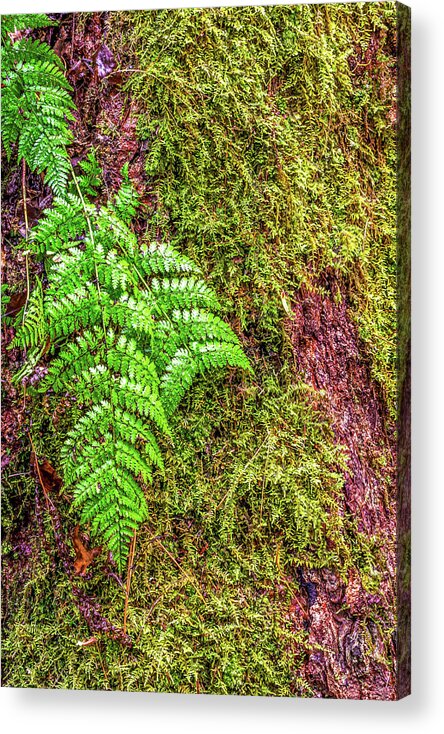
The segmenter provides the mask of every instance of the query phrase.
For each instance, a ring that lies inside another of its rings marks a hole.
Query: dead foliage
[[[74,573],[81,576],[84,576],[88,568],[97,556],[101,553],[102,547],[100,546],[89,549],[87,548],[82,539],[80,532],[80,526],[77,524],[72,532],[71,537],[75,552],[76,555],[74,563]]]

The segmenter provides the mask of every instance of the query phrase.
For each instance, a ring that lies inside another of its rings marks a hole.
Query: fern
[[[8,35],[20,30],[40,28],[57,24],[45,14],[18,14],[16,15],[9,15],[1,16],[1,36],[2,42],[6,40]]]
[[[33,171],[40,173],[45,172],[45,182],[59,195],[65,190],[70,172],[70,162],[66,148],[72,141],[73,137],[67,122],[74,119],[72,111],[74,107],[70,94],[71,88],[65,77],[62,62],[47,44],[30,38],[23,38],[13,41],[10,35],[18,30],[37,28],[53,24],[51,20],[42,14],[33,15],[3,16],[2,22],[2,139],[8,159],[12,157],[13,145],[17,143],[17,157],[19,161],[24,159]]]
[[[71,392],[83,409],[81,417],[71,430],[63,447],[62,460],[65,480],[73,489],[75,505],[81,508],[81,519],[106,542],[121,571],[124,566],[132,533],[148,517],[142,484],[152,481],[153,469],[163,470],[163,462],[157,436],[170,434],[169,419],[196,376],[210,369],[230,366],[251,369],[237,337],[215,312],[220,308],[215,293],[204,281],[197,265],[169,245],[157,243],[139,243],[131,228],[131,218],[137,213],[138,199],[124,168],[121,189],[107,204],[99,208],[91,204],[86,195],[98,184],[96,164],[91,156],[78,179],[74,179],[75,190],[58,197],[31,234],[29,246],[34,253],[46,258],[48,284],[44,292],[38,287],[29,304],[27,314],[15,337],[15,345],[39,349],[39,343],[50,341],[50,366],[38,389],[42,391]],[[36,325],[36,314],[42,313],[44,324]]]

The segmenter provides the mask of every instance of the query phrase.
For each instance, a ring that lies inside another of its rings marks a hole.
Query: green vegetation
[[[67,121],[74,119],[71,111],[74,106],[70,93],[71,88],[65,77],[63,65],[60,59],[46,43],[27,38],[11,41],[11,34],[17,31],[48,26],[55,24],[45,14],[4,16],[2,22],[2,141],[8,156],[12,156],[12,145],[18,140],[17,161],[25,160],[32,170],[40,173],[45,171],[45,182],[59,195],[66,187],[70,167],[67,146],[74,140]]]
[[[220,309],[216,296],[201,278],[199,267],[168,245],[154,242],[140,245],[130,226],[138,208],[138,198],[124,169],[121,190],[104,206],[97,208],[85,198],[85,190],[92,191],[91,181],[97,182],[97,165],[92,155],[81,165],[87,175],[74,178],[77,192],[57,198],[33,231],[27,245],[30,251],[44,256],[48,284],[43,294],[39,281],[29,300],[28,311],[18,329],[13,346],[32,347],[28,362],[18,374],[20,380],[49,348],[57,357],[50,362],[48,374],[39,384],[38,392],[70,393],[85,410],[68,435],[62,451],[63,476],[66,485],[73,488],[75,505],[82,507],[81,522],[90,524],[92,534],[104,539],[112,553],[120,572],[124,571],[130,540],[138,527],[148,516],[143,490],[137,480],[150,484],[153,466],[163,471],[164,466],[158,442],[149,425],[160,433],[170,434],[169,419],[197,375],[215,367],[240,366],[249,371],[250,366],[235,335],[229,327],[208,309]]]
[[[197,263],[221,304],[221,315],[238,335],[253,367],[253,374],[217,372],[196,381],[169,419],[170,434],[157,437],[164,464],[145,491],[148,520],[139,531],[127,622],[135,647],[131,651],[104,637],[98,645],[79,649],[76,643],[91,634],[73,603],[70,584],[61,565],[51,566],[54,544],[49,519],[43,520],[47,551],[40,551],[40,571],[11,578],[3,653],[10,685],[273,695],[310,695],[311,689],[300,673],[309,647],[307,630],[291,611],[301,568],[329,569],[344,580],[356,568],[365,589],[376,594],[387,565],[382,538],[365,534],[342,504],[347,453],[335,441],[323,395],[308,386],[297,370],[286,326],[301,284],[322,291],[322,275],[333,270],[342,286],[336,297],[346,299],[363,341],[374,378],[386,399],[389,428],[395,413],[396,246],[395,233],[395,130],[391,123],[394,62],[395,3],[341,5],[110,13],[107,41],[128,77],[127,93],[138,104],[138,135],[145,144],[147,184],[155,193],[155,210],[146,223],[146,242],[163,240],[180,261]],[[33,407],[32,433],[37,452],[59,468],[69,422],[80,417],[76,407],[59,411],[60,400],[51,393]],[[89,579],[79,579],[78,585],[96,596],[109,620],[121,625],[124,591],[97,567]],[[5,505],[5,528],[12,528],[33,501],[34,480],[10,478],[8,493],[15,501]],[[384,599],[373,607],[374,624],[384,630],[384,647],[368,652],[388,660],[392,634]],[[374,56],[377,72],[358,58],[357,49],[368,50],[376,32],[380,41]],[[59,502],[71,527],[76,521],[76,512],[62,496]],[[11,475],[27,469],[27,456],[12,464]],[[134,271],[128,266],[123,273],[133,288]],[[107,210],[90,210],[95,223]],[[11,550],[12,564],[19,563],[18,551]]]
[[[235,310],[243,330],[252,332],[269,350],[282,351],[283,292],[289,303],[303,281],[315,285],[317,276],[331,267],[344,276],[355,317],[371,358],[374,375],[384,390],[394,417],[395,383],[394,360],[396,317],[395,273],[396,255],[395,168],[396,158],[395,131],[388,118],[392,106],[394,58],[388,50],[394,38],[395,3],[353,3],[340,5],[169,10],[116,14],[111,23],[116,53],[128,52],[121,65],[138,68],[128,81],[128,89],[140,103],[139,136],[147,142],[147,174],[157,196],[157,216],[152,224],[202,264],[219,289],[229,296],[227,312]],[[377,73],[352,59],[358,46],[366,49],[375,30],[380,36]],[[354,64],[364,77],[360,82],[350,69]]]

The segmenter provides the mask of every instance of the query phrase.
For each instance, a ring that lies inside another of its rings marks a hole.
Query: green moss
[[[275,365],[264,363],[260,386],[237,381],[227,385],[226,376],[200,381],[176,418],[171,445],[165,445],[167,475],[148,488],[150,520],[139,532],[128,623],[136,648],[131,652],[104,638],[99,647],[79,648],[76,643],[91,636],[76,608],[69,583],[62,569],[50,568],[50,557],[57,558],[51,525],[47,517],[44,528],[50,556],[40,548],[30,580],[22,587],[21,575],[9,591],[13,602],[5,621],[3,654],[7,685],[278,695],[311,694],[298,675],[308,647],[308,633],[293,623],[288,609],[299,588],[297,569],[301,566],[335,569],[346,578],[348,569],[358,567],[366,589],[375,590],[385,560],[376,540],[358,532],[353,518],[339,514],[337,498],[342,489],[344,458],[341,448],[334,445],[330,427],[311,403],[314,391],[301,383],[296,386],[288,366],[277,374]],[[124,603],[124,591],[97,570],[92,579],[77,582],[100,602],[104,615],[120,626]],[[34,427],[38,442],[49,431],[47,423]],[[65,525],[68,530],[76,520],[64,503]]]
[[[122,64],[138,68],[128,82],[128,90],[138,99],[142,109],[138,127],[140,137],[147,143],[147,172],[157,197],[157,213],[150,225],[203,263],[208,274],[230,299],[243,330],[253,329],[257,338],[278,347],[279,323],[284,315],[280,294],[284,291],[291,300],[302,281],[313,280],[330,266],[346,277],[351,308],[368,351],[374,375],[386,395],[393,418],[395,411],[396,246],[395,185],[396,141],[390,115],[394,109],[394,39],[396,23],[394,2],[311,6],[192,9],[114,14],[110,25],[116,51],[128,53]],[[379,40],[375,59],[361,75],[355,48],[367,48],[376,30]],[[354,76],[349,69],[357,64],[358,71]]]

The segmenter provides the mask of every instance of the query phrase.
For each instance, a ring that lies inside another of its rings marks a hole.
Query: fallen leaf
[[[62,484],[62,479],[46,458],[41,462],[36,460],[36,456],[34,451],[32,451],[30,460],[31,466],[35,468],[43,489],[46,495],[50,491],[58,491]]]
[[[124,76],[122,73],[118,72],[113,72],[109,77],[109,84],[111,84],[114,86],[120,86],[124,81]]]
[[[5,316],[9,317],[14,316],[19,312],[26,302],[26,291],[22,291],[11,295],[5,311]]]
[[[80,576],[84,576],[88,567],[100,553],[102,549],[101,545],[90,550],[86,548],[80,536],[80,530],[79,525],[76,525],[71,536],[76,555],[74,563],[74,572]]]

